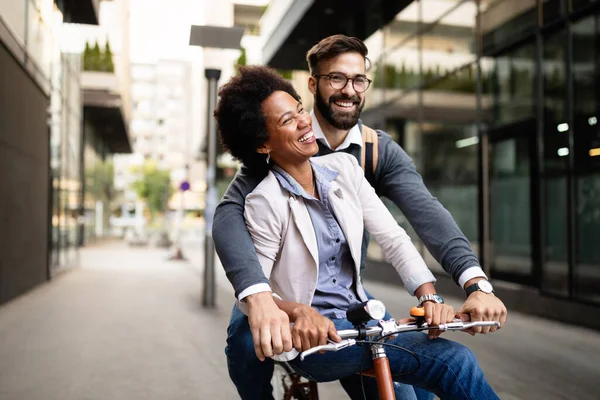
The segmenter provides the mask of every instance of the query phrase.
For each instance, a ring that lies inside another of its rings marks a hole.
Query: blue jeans
[[[269,357],[262,362],[257,358],[254,349],[253,341],[247,318],[234,304],[227,333],[227,345],[225,349],[227,360],[229,375],[236,387],[242,400],[272,400],[272,388],[270,383],[273,372],[273,361]],[[415,400],[433,400],[433,394],[421,389],[402,384],[396,384],[395,389],[397,399]],[[339,378],[341,384],[351,399],[362,399],[361,377],[355,374]],[[368,399],[377,399],[377,387],[374,378],[364,377],[364,384]],[[370,364],[365,362],[366,366]]]

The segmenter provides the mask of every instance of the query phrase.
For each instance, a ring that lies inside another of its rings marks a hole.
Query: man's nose
[[[353,87],[353,80],[349,79],[348,80],[344,88],[341,89],[341,93],[349,97],[355,96],[356,92]]]

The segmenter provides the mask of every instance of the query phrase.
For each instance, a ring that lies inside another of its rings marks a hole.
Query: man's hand
[[[431,301],[425,301],[423,305],[425,316],[426,321],[428,325],[437,325],[445,323],[450,322],[454,319],[455,313],[453,307],[446,304],[441,304]],[[444,332],[437,329],[432,329],[428,331],[428,335],[429,339],[434,339],[440,336]]]
[[[480,291],[476,291],[471,293],[465,302],[458,311],[456,315],[457,317],[462,318],[462,314],[466,314],[470,316],[470,321],[496,321],[500,322],[500,327],[502,327],[506,321],[507,315],[507,310],[502,301],[493,294],[488,294]],[[473,335],[480,333],[485,334],[489,332],[494,332],[499,328],[493,327],[474,327],[465,331]]]
[[[271,292],[262,292],[248,296],[244,299],[248,305],[248,319],[254,343],[254,346],[257,357],[263,362],[266,357],[270,357],[292,350],[292,345],[290,327],[290,322],[287,314],[276,305]]]
[[[305,351],[315,346],[327,344],[328,337],[337,342],[342,341],[337,332],[335,326],[331,320],[319,314],[316,310],[306,305],[302,305],[295,308],[291,314],[294,324],[292,331],[292,335],[293,347],[300,352]]]

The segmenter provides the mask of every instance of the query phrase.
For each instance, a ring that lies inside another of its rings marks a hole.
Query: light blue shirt
[[[319,195],[320,201],[309,194],[288,174],[282,169],[277,166],[273,166],[273,171],[281,186],[294,195],[303,197],[313,224],[318,248],[319,264],[318,282],[311,306],[324,316],[334,318],[345,318],[347,309],[360,302],[356,293],[354,281],[355,269],[350,250],[343,232],[334,215],[328,196],[331,181],[337,177],[338,173],[316,164],[311,163],[316,182],[316,189]]]

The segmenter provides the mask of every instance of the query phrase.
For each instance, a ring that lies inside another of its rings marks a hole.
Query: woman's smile
[[[310,131],[303,135],[298,139],[298,143],[299,142],[307,144],[311,144],[314,143],[316,139],[312,130],[310,130]]]

